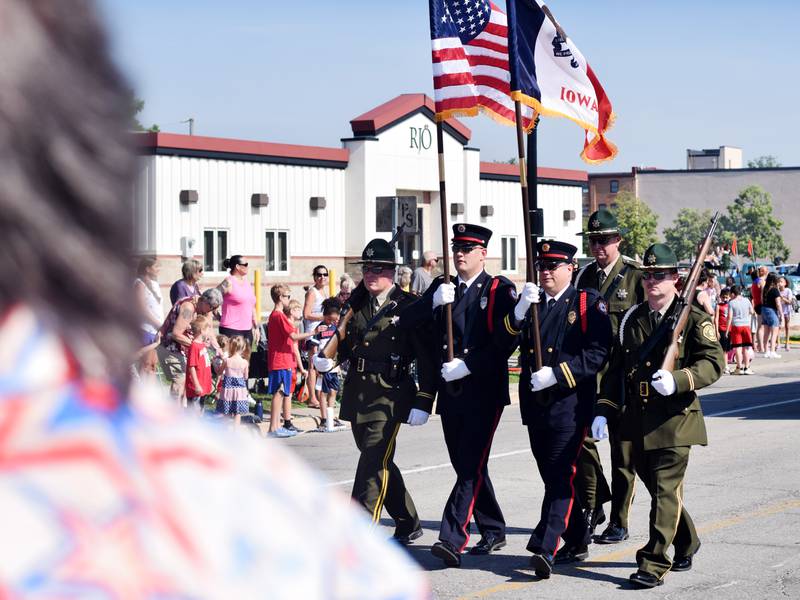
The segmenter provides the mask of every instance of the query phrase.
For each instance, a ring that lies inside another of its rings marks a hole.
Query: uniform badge
[[[607,305],[604,300],[600,299],[597,303],[597,308],[600,312],[604,314],[608,314],[608,309]]]
[[[459,233],[463,233],[466,231],[466,227],[462,224],[460,225],[458,225],[457,229]]]
[[[392,316],[390,320],[391,325],[392,325],[396,326],[400,319],[400,316],[396,315],[394,316]]]
[[[599,229],[600,225],[600,221],[598,219],[594,219],[591,223],[591,227],[595,229]]]
[[[573,310],[568,313],[567,320],[570,325],[571,325],[576,321],[577,317],[577,313]]]
[[[621,288],[617,290],[616,294],[617,298],[621,300],[625,300],[628,294],[627,290],[623,288]]]
[[[365,252],[365,253],[368,257],[372,257],[374,254],[374,249],[372,248],[367,248]]]
[[[544,243],[543,245],[542,243],[542,250],[543,252],[547,252],[550,250],[550,246],[548,243]]]
[[[651,253],[648,257],[647,259],[647,263],[651,265],[652,265],[656,264],[657,260],[655,253]]]
[[[488,297],[484,296],[480,298],[480,302],[479,302],[481,310],[485,310],[488,303]]]
[[[704,337],[710,341],[716,342],[718,339],[717,334],[714,327],[712,323],[707,321],[703,324],[702,329],[702,333],[703,337]]]

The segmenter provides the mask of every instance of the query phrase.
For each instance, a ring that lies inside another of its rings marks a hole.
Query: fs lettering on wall
[[[432,134],[427,124],[422,127],[410,127],[410,149],[416,149],[419,154],[423,150],[427,150],[431,148],[432,144]]]

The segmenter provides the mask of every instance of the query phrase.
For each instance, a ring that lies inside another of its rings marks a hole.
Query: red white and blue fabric
[[[580,153],[584,161],[594,164],[613,159],[617,152],[616,146],[605,138],[605,133],[612,125],[615,117],[610,101],[596,76],[579,49],[556,22],[547,8],[538,0],[507,0],[509,27],[508,31],[510,62],[510,97],[529,106],[542,115],[562,117],[572,120],[585,130],[584,150]]]
[[[497,6],[488,0],[430,0],[430,29],[431,33],[435,108],[437,121],[456,116],[475,116],[480,110],[500,123],[512,125],[516,122],[514,103],[510,96],[510,82],[507,17]],[[533,110],[523,105],[523,125],[527,130],[532,126]]]
[[[259,598],[428,598],[431,592],[418,568],[398,549],[387,543],[340,493],[330,488],[294,456],[269,441],[246,438],[180,411],[167,401],[162,389],[140,387],[124,402],[105,381],[80,378],[62,340],[50,333],[29,309],[15,308],[0,318],[0,593],[0,598],[118,599]]]

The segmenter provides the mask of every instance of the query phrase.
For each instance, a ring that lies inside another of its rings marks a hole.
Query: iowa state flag
[[[585,141],[581,157],[591,165],[613,159],[617,152],[616,146],[605,138],[605,133],[613,123],[615,116],[609,99],[583,55],[554,19],[548,8],[537,0],[508,0],[508,28],[511,82],[511,98],[529,106],[542,115],[564,117],[573,121],[585,130]]]

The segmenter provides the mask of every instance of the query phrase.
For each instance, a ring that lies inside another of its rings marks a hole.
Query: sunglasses
[[[284,298],[290,299],[291,297],[291,295],[289,294],[282,294],[281,297]]]
[[[328,277],[329,275],[327,272],[323,273],[321,273],[317,272],[312,275],[316,278]]]
[[[589,236],[589,245],[604,246],[616,240],[616,236]]]
[[[370,273],[378,275],[385,271],[389,271],[394,269],[394,267],[380,265],[366,266],[366,265],[362,267],[363,274]]]
[[[249,263],[245,262],[240,262],[239,261],[238,266],[248,267],[249,265]]]
[[[453,254],[459,253],[466,254],[472,253],[472,251],[481,246],[475,245],[454,245],[450,247]]]
[[[674,273],[669,271],[659,271],[655,272],[644,272],[642,277],[643,281],[653,280],[658,281],[662,281],[670,277]]]
[[[536,263],[536,267],[537,271],[549,271],[551,272],[556,270],[562,266],[568,264],[564,262],[550,261],[540,261]]]

